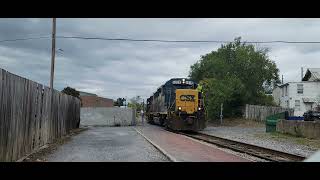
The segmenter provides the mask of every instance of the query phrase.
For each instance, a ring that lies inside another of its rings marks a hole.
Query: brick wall
[[[113,107],[113,101],[112,99],[104,98],[96,96],[81,96],[82,107]]]

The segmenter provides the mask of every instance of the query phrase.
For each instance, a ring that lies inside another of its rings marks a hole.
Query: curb
[[[148,138],[144,135],[138,130],[134,127],[131,127],[143,137],[152,145],[164,155],[171,161],[174,162],[180,162],[178,161],[173,157],[170,155],[164,150]]]
[[[36,153],[40,151],[49,147],[49,146],[50,145],[46,144],[42,146],[38,149],[26,155],[15,161],[16,162],[22,162],[31,155]]]

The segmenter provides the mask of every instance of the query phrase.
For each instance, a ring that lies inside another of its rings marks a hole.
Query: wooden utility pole
[[[50,83],[50,87],[53,91],[53,86],[54,72],[55,56],[55,47],[56,31],[56,18],[53,18],[52,33],[52,50],[51,65],[51,70]]]

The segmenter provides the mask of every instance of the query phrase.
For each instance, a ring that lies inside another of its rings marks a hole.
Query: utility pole
[[[144,98],[143,100],[142,108],[143,106],[142,110],[143,108],[143,112],[145,110],[144,105]]]
[[[283,74],[282,76],[282,85],[283,83]]]
[[[304,73],[303,75],[303,67],[301,67],[301,82],[303,78]]]
[[[51,90],[53,90],[53,86],[54,72],[55,56],[55,47],[56,31],[56,18],[53,18],[52,31],[52,50],[51,65],[51,69],[50,82],[50,86]]]

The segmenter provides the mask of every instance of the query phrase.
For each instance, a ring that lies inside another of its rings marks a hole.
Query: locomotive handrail
[[[172,104],[168,109],[169,111],[175,102],[175,99],[174,102]]]

